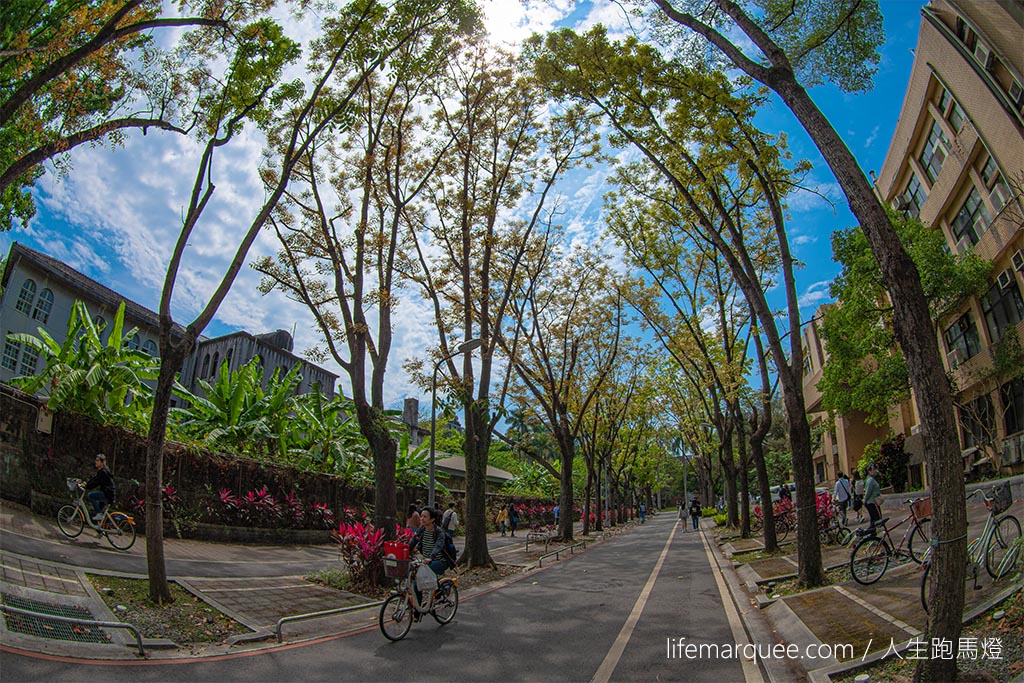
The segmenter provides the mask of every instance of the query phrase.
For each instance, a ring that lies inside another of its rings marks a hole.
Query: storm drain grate
[[[84,624],[74,624],[48,620],[43,618],[4,612],[3,615],[7,629],[13,632],[52,639],[77,642],[100,643],[110,642],[110,637],[99,628]],[[4,593],[2,597],[3,605],[48,615],[72,618],[79,618],[92,621],[96,620],[88,610],[79,606],[58,605],[24,598]]]

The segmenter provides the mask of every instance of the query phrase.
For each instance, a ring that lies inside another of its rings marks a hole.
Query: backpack
[[[442,521],[441,528],[448,532],[451,521],[453,513],[453,510],[449,509],[444,513]]]
[[[448,530],[444,530],[444,539],[443,556],[450,568],[455,569],[458,555],[454,542],[454,533]]]

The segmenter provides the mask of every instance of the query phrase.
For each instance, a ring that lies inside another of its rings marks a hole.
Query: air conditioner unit
[[[1002,446],[1002,465],[1016,465],[1024,460],[1024,449],[1022,446],[1021,436],[1019,435],[1004,440]]]
[[[968,236],[963,236],[956,244],[954,250],[956,254],[962,254],[967,252],[971,248],[971,244]]]
[[[1009,192],[1005,184],[999,181],[993,188],[990,197],[992,203],[997,212],[1009,202]]]
[[[947,353],[946,357],[948,368],[951,370],[958,368],[963,363],[964,359],[963,353],[959,348],[955,348]]]
[[[1007,269],[999,273],[997,280],[1001,289],[1009,289],[1014,281],[1014,276],[1011,269]]]
[[[1018,250],[1011,256],[1011,262],[1015,270],[1019,272],[1024,272],[1024,251]]]
[[[1015,104],[1019,104],[1024,98],[1024,87],[1016,79],[1012,79],[1009,88],[1006,90],[1010,100]]]
[[[980,40],[978,40],[974,52],[975,59],[987,70],[992,66],[992,60],[993,58],[991,50]]]

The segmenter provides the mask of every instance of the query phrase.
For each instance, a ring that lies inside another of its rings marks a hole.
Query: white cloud
[[[810,235],[795,235],[791,240],[794,245],[800,246],[817,242],[818,237]]]
[[[799,298],[798,303],[801,308],[808,307],[815,307],[831,299],[829,291],[830,281],[820,281],[811,284]]]
[[[575,0],[487,0],[483,3],[484,25],[494,42],[509,47],[517,47],[532,34],[549,31],[570,14],[576,5]]]

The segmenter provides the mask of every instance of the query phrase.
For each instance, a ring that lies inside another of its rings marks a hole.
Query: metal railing
[[[585,550],[587,541],[582,541],[569,546],[561,548],[555,551],[542,555],[538,559],[538,567],[542,567],[542,563],[544,559],[549,557],[554,556],[556,560],[560,558],[560,554],[568,551],[570,555],[574,554],[574,549],[580,547]]]
[[[5,605],[0,605],[0,611],[23,615],[43,620],[49,620],[64,623],[94,626],[102,628],[119,628],[131,631],[136,640],[140,656],[146,657],[141,634],[137,628],[130,624],[118,622],[110,622],[70,617],[66,617],[35,612]]]
[[[275,633],[278,643],[283,642],[283,637],[282,628],[284,623],[299,621],[363,610],[377,607],[383,604],[383,601],[377,601],[371,603],[327,610],[317,612],[286,616],[278,620],[275,627]]]

